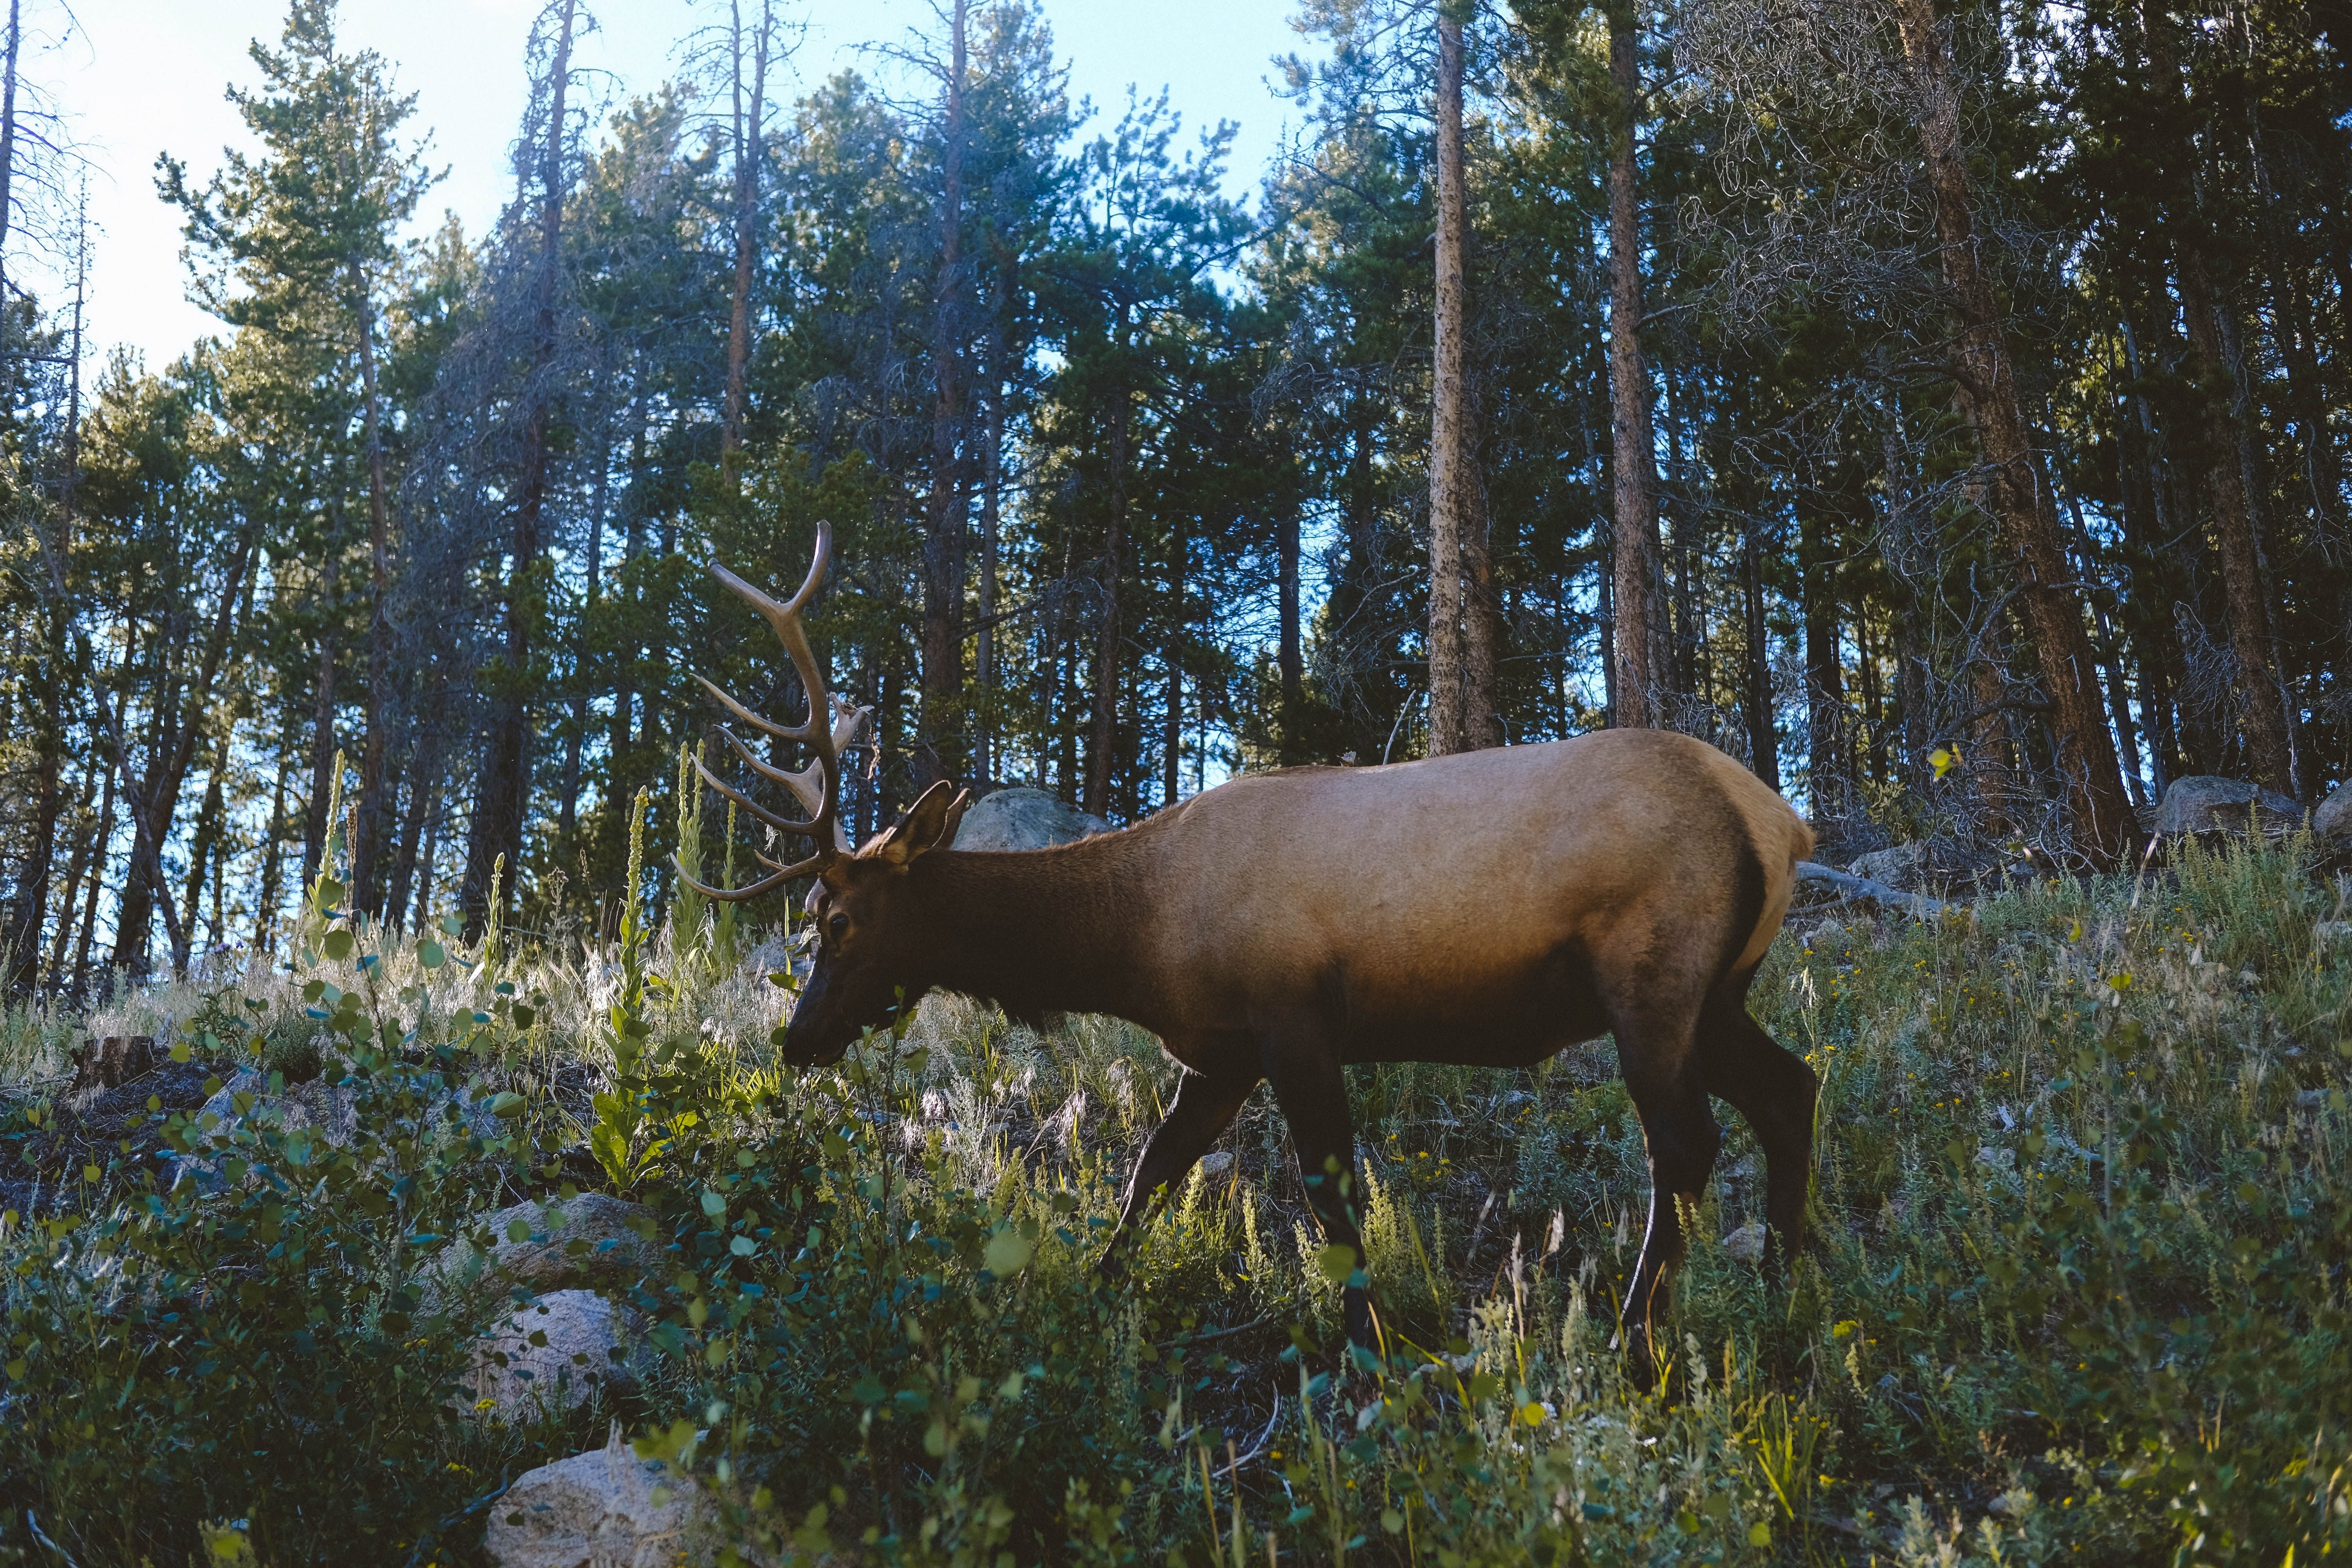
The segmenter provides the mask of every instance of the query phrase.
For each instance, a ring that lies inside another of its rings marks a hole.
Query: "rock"
[[[996,791],[975,803],[965,814],[953,843],[956,849],[989,851],[1024,850],[1052,847],[1110,830],[1110,825],[1103,819],[1077,810],[1042,789],[1017,787]]]
[[[1236,1156],[1230,1150],[1219,1150],[1204,1154],[1197,1163],[1197,1168],[1204,1178],[1213,1178],[1223,1174],[1233,1167]]]
[[[127,1037],[112,1036],[92,1040],[72,1053],[75,1074],[68,1094],[116,1089],[155,1069],[163,1061],[153,1036],[139,1035]]]
[[[2352,842],[2352,783],[2339,786],[2329,795],[2314,814],[2313,825],[2314,832],[2324,840],[2335,843]]]
[[[427,1268],[428,1285],[455,1277],[470,1279],[488,1270],[541,1293],[573,1289],[624,1289],[659,1267],[664,1249],[648,1237],[653,1218],[650,1208],[599,1193],[582,1193],[570,1199],[529,1202],[497,1211],[481,1221],[495,1238],[488,1256],[461,1242],[443,1250]]]
[[[176,1157],[177,1180],[194,1181],[213,1191],[222,1185],[209,1147],[215,1139],[234,1134],[248,1119],[260,1118],[288,1132],[313,1129],[329,1147],[347,1146],[359,1133],[356,1086],[350,1078],[330,1084],[323,1077],[288,1086],[282,1094],[270,1094],[268,1076],[250,1067],[239,1068],[196,1112],[195,1142],[204,1152]],[[462,1088],[444,1095],[421,1119],[428,1131],[450,1125],[445,1108],[454,1106],[457,1113],[455,1125],[488,1140],[505,1135],[506,1126],[490,1109],[494,1096],[487,1091],[478,1096]]]
[[[251,1118],[260,1118],[289,1132],[313,1129],[330,1148],[348,1144],[358,1131],[354,1097],[348,1083],[328,1084],[321,1079],[289,1087],[283,1095],[270,1095],[268,1079],[252,1068],[241,1068],[196,1111],[194,1138],[197,1148],[208,1150],[215,1140],[232,1136]],[[224,1184],[215,1157],[209,1152],[175,1157],[176,1182],[192,1182],[208,1191],[217,1191]]]
[[[1765,1248],[1767,1232],[1763,1223],[1752,1221],[1726,1235],[1720,1247],[1724,1256],[1738,1261],[1752,1264],[1760,1263]]]
[[[497,1568],[603,1568],[608,1564],[673,1563],[683,1562],[710,1520],[702,1494],[691,1482],[670,1476],[662,1461],[638,1459],[621,1441],[617,1423],[608,1446],[533,1469],[518,1478],[490,1508],[483,1546]]]
[[[454,1405],[477,1417],[517,1425],[571,1410],[605,1388],[634,1381],[626,1352],[635,1322],[631,1314],[590,1289],[565,1289],[541,1296],[532,1304],[514,1309],[477,1339],[472,1367],[461,1379]]]
[[[2267,832],[2289,831],[2301,824],[2304,809],[2293,800],[2243,781],[2204,775],[2193,775],[2175,780],[2158,804],[2152,830],[2158,836],[2245,830],[2248,823],[2250,805],[2256,806],[2261,826]]]
[[[1900,890],[1916,892],[1923,890],[1927,870],[1926,847],[1917,843],[1906,843],[1859,856],[1851,865],[1852,874]]]

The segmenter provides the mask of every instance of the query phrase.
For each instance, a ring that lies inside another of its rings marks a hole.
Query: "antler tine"
[[[699,760],[696,759],[695,764],[698,773],[705,784],[741,807],[756,819],[779,831],[803,837],[813,837],[817,825],[814,820],[796,821],[781,816],[757,804],[708,769]]]
[[[725,889],[704,883],[687,873],[682,867],[676,867],[680,882],[708,899],[727,902],[742,902],[757,897],[783,884],[791,879],[790,868],[781,868],[777,873],[740,889]]]
[[[740,720],[772,736],[787,740],[802,740],[802,728],[779,724],[751,710],[707,678],[696,673],[693,678],[712,696]]]
[[[834,700],[809,643],[802,614],[821,586],[829,566],[832,543],[830,524],[820,523],[811,568],[797,592],[782,605],[717,562],[709,568],[719,582],[760,614],[776,634],[801,680],[808,700],[807,716],[800,724],[781,724],[759,715],[706,678],[695,677],[732,715],[772,738],[805,744],[814,754],[812,765],[796,773],[762,761],[733,732],[721,725],[720,733],[758,775],[787,786],[811,815],[798,822],[763,808],[695,761],[702,781],[773,829],[814,839],[814,853],[805,859],[785,867],[761,854],[757,858],[774,871],[745,889],[727,892],[689,882],[707,896],[740,902],[791,879],[824,869],[842,851],[838,816],[839,752],[846,737],[855,733],[857,710],[853,709],[846,725],[835,723]]]

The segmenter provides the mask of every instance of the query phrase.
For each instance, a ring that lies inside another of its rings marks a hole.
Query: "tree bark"
[[[1742,703],[1751,756],[1750,767],[1765,784],[1779,790],[1780,779],[1763,584],[1762,551],[1753,524],[1743,531],[1741,568],[1745,646],[1743,651],[1744,694]]]
[[[1430,489],[1431,571],[1428,652],[1431,700],[1428,749],[1432,756],[1471,749],[1464,541],[1471,527],[1471,451],[1466,416],[1464,256],[1466,236],[1463,106],[1464,51],[1461,17],[1442,5],[1438,14],[1435,174],[1437,216]]]
[[[39,984],[43,931],[47,922],[55,838],[63,801],[62,773],[66,731],[65,710],[71,614],[62,578],[63,564],[70,559],[79,477],[79,398],[88,252],[86,202],[78,233],[76,285],[69,337],[69,371],[56,550],[60,578],[37,622],[43,677],[39,694],[30,702],[33,767],[30,832],[7,931],[5,995],[28,998]],[[0,102],[0,247],[5,246],[8,182],[7,164],[12,156],[14,99],[19,34],[16,1],[12,0],[6,56],[6,83]],[[67,891],[59,930],[70,922],[71,890]],[[7,309],[4,267],[0,268],[0,311]]]
[[[1853,762],[1846,750],[1846,709],[1843,687],[1838,574],[1823,518],[1809,511],[1800,521],[1800,594],[1803,632],[1809,771],[1811,798],[1809,814],[1817,822],[1835,822],[1849,815]]]
[[[1613,650],[1617,669],[1614,724],[1620,727],[1654,727],[1661,722],[1672,658],[1657,513],[1655,441],[1648,376],[1637,333],[1643,312],[1636,134],[1640,110],[1637,14],[1622,2],[1610,7],[1610,58],[1614,105],[1609,178],[1611,302],[1608,343],[1612,422],[1613,517]]]
[[[80,993],[92,946],[97,909],[106,879],[112,835],[115,829],[117,775],[113,767],[104,769],[101,806],[92,855],[92,865],[81,915],[80,927],[69,972],[72,984]],[[92,665],[93,688],[96,672]],[[101,694],[96,700],[103,704]]]
[[[230,762],[230,727],[225,725],[217,739],[193,837],[184,893],[183,927],[193,952],[195,931],[209,864],[219,849],[222,835],[226,774]]]
[[[92,861],[102,858],[104,846],[96,839],[89,812],[104,770],[93,764],[83,769],[81,791],[70,820],[78,830],[91,826],[92,831],[77,831],[58,900],[56,931],[49,943],[47,965],[49,984],[53,991],[63,987],[70,979],[65,965],[75,921],[75,910],[85,874],[92,874]],[[102,876],[102,864],[95,874]]]
[[[374,316],[372,289],[356,258],[350,265],[350,279],[359,305],[359,336],[369,478],[371,594],[367,689],[364,696],[365,725],[356,840],[353,849],[353,908],[373,912],[380,909],[380,863],[384,778],[390,723],[391,650],[388,521],[377,371],[373,343]]]
[[[748,112],[744,100],[742,0],[730,0],[730,36],[733,121],[734,258],[721,452],[739,451],[746,402],[751,287],[755,265],[761,159],[764,156],[764,90],[773,36],[773,0],[760,0],[761,19],[753,44]]]
[[[337,752],[335,731],[337,639],[331,630],[338,600],[338,541],[331,537],[327,544],[320,595],[321,621],[314,689],[310,799],[306,806],[302,881],[306,886],[320,873],[326,838],[333,826],[326,819],[331,791],[333,760]]]
[[[974,775],[983,784],[996,781],[1001,761],[995,745],[997,660],[996,641],[1004,416],[1010,374],[1007,347],[1013,305],[1014,257],[1001,248],[996,257],[996,298],[987,337],[988,379],[981,512],[981,560],[978,588],[980,626],[976,653],[976,684],[984,704],[981,720],[973,728]]]
[[[9,0],[4,76],[0,76],[0,300],[5,300],[5,246],[13,214],[13,173],[16,137],[16,101],[21,39],[21,0]]]
[[[1185,607],[1188,532],[1179,513],[1171,544],[1171,600],[1168,637],[1163,651],[1166,683],[1162,743],[1162,807],[1174,805],[1180,796],[1184,686],[1183,670],[1185,644],[1189,626]]]
[[[437,689],[424,718],[398,858],[395,862],[387,908],[387,920],[396,928],[408,918],[409,896],[417,874],[421,844],[425,840],[436,797],[441,786],[440,762],[444,705]],[[425,930],[429,913],[420,898],[411,925],[414,930]],[[430,883],[429,863],[425,868],[424,881]]]
[[[939,258],[933,290],[932,417],[929,487],[925,522],[921,640],[923,734],[951,773],[961,762],[951,738],[962,693],[962,621],[967,510],[959,456],[961,413],[960,316],[962,264],[961,237],[966,111],[965,92],[968,0],[953,0],[950,16],[950,66],[945,90]]]
[[[1990,478],[1986,496],[2021,577],[2017,599],[2052,705],[2049,720],[2067,791],[2067,819],[2075,848],[2097,866],[2116,865],[2126,855],[2136,829],[2098,693],[2095,661],[2084,624],[2080,594],[2070,577],[2051,495],[2040,481],[2021,407],[1993,280],[1983,266],[1962,149],[1948,34],[1935,18],[1933,0],[1900,0],[1899,28],[1913,73],[1916,118],[1934,196],[1941,264],[1956,321],[1948,353],[1962,410],[1976,435]]]
[[[257,955],[268,953],[283,890],[281,882],[282,846],[286,819],[286,797],[292,764],[293,748],[282,742],[289,738],[281,736],[278,768],[276,776],[267,846],[257,890],[252,946]]]
[[[2191,112],[2171,43],[2169,16],[2161,6],[2143,2],[2138,16],[2152,80],[2167,131],[2168,176],[2173,190],[2169,209],[2184,324],[2202,395],[2217,417],[2219,447],[2205,461],[2215,543],[2221,566],[2225,625],[2235,660],[2240,726],[2255,783],[2292,797],[2297,794],[2289,699],[2276,660],[2272,596],[2262,556],[2259,494],[2243,368],[2234,348],[2229,306],[2216,291],[2206,253],[2207,222],[2197,150],[2179,130]]]
[[[1301,616],[1301,552],[1300,521],[1296,510],[1286,509],[1277,521],[1278,581],[1277,665],[1286,734],[1297,721],[1297,712],[1303,703],[1303,662]]]
[[[2255,783],[2292,797],[2297,794],[2284,684],[2274,660],[2270,595],[2259,545],[2254,493],[2246,482],[2244,394],[2225,352],[2219,312],[2222,310],[2194,238],[2185,238],[2179,252],[2179,279],[2189,339],[2200,380],[2220,403],[2226,449],[2206,465],[2230,643],[2236,661],[2240,722]]]
[[[1128,357],[1131,350],[1132,327],[1129,306],[1122,300],[1118,308],[1112,443],[1111,502],[1099,577],[1101,605],[1095,662],[1092,725],[1083,809],[1096,816],[1108,817],[1109,785],[1115,750],[1118,660],[1122,638],[1120,587],[1126,541],[1130,397]]]
[[[550,458],[553,395],[548,382],[556,349],[556,294],[561,257],[565,110],[577,0],[560,0],[559,37],[550,72],[551,105],[541,171],[541,245],[534,287],[535,341],[504,612],[506,689],[494,710],[468,843],[461,900],[469,941],[478,939],[485,922],[496,864],[502,856],[508,868],[499,896],[510,900],[520,876],[522,828],[530,785],[529,696],[530,580],[536,567]]]

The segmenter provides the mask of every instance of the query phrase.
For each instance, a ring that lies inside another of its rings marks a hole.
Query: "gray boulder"
[[[518,1425],[569,1411],[604,1389],[635,1381],[628,1351],[636,1339],[635,1316],[593,1290],[569,1289],[549,1293],[504,1315],[475,1341],[472,1364],[461,1378],[454,1405],[478,1419]]]
[[[1927,872],[1926,847],[1917,843],[1906,843],[1860,856],[1852,863],[1851,869],[1853,875],[1905,891],[1923,891]]]
[[[961,850],[1000,851],[1026,850],[1059,845],[1110,830],[1110,823],[1066,804],[1046,791],[1025,786],[998,790],[973,804],[963,817],[952,847]]]
[[[2339,786],[2329,795],[2314,814],[2313,829],[2322,839],[2337,844],[2352,842],[2352,783]]]
[[[660,1266],[663,1249],[648,1237],[653,1218],[650,1208],[599,1193],[582,1193],[571,1198],[526,1202],[492,1213],[480,1222],[493,1236],[488,1254],[461,1240],[438,1254],[425,1270],[429,1289],[436,1295],[441,1285],[467,1282],[494,1273],[501,1285],[521,1284],[541,1294],[572,1289],[625,1289]]]
[[[322,1077],[287,1086],[282,1093],[271,1094],[269,1077],[253,1068],[239,1068],[195,1113],[195,1143],[201,1152],[174,1156],[175,1181],[193,1182],[212,1192],[223,1186],[212,1142],[231,1136],[249,1121],[267,1124],[290,1133],[307,1131],[330,1148],[351,1144],[359,1131],[357,1097],[351,1078],[331,1084]],[[478,1095],[461,1088],[441,1098],[426,1120],[434,1131],[453,1128],[489,1139],[502,1136],[508,1129],[491,1110],[494,1096],[487,1090]],[[450,1106],[457,1112],[453,1123],[445,1112]]]
[[[2152,831],[2158,836],[2246,831],[2251,806],[2264,832],[2286,832],[2301,825],[2304,809],[2292,799],[2261,788],[2249,782],[2207,775],[2190,775],[2174,781],[2158,805]]]
[[[662,1461],[638,1459],[623,1442],[616,1424],[608,1445],[530,1471],[518,1478],[490,1509],[483,1545],[497,1568],[603,1568],[608,1564],[671,1563],[696,1560],[694,1550],[710,1523],[707,1503],[694,1482],[670,1476]]]

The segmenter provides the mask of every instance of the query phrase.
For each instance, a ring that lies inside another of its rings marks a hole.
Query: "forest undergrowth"
[[[1385,1355],[1344,1349],[1335,1259],[1315,1242],[1280,1121],[1263,1089],[1108,1284],[1091,1272],[1133,1155],[1172,1091],[1173,1071],[1147,1035],[1092,1017],[1038,1033],[944,997],[829,1071],[782,1073],[768,1037],[789,1006],[791,951],[684,902],[661,931],[478,944],[352,929],[332,876],[311,888],[292,969],[218,973],[121,994],[87,1018],[11,1012],[0,1041],[0,1561],[471,1563],[502,1489],[522,1471],[601,1444],[613,1420],[710,1499],[719,1561],[944,1563],[2308,1563],[2352,1548],[2352,1358],[2346,1342],[2352,1109],[2352,886],[2298,841],[2174,853],[2139,878],[2020,885],[1931,925],[1822,910],[1793,916],[1756,984],[1758,1016],[1822,1076],[1813,1238],[1781,1292],[1754,1265],[1762,1172],[1747,1129],[1724,1107],[1727,1138],[1674,1306],[1674,1369],[1658,1394],[1635,1392],[1611,1345],[1648,1192],[1640,1133],[1605,1039],[1519,1074],[1415,1065],[1351,1069]],[[480,1216],[523,1197],[596,1187],[648,1205],[669,1261],[624,1291],[649,1345],[635,1384],[552,1419],[461,1408],[449,1396],[498,1292],[425,1287],[442,1249],[491,1243]],[[74,1141],[65,1051],[84,1036],[157,1032],[209,1089],[235,1064],[345,1082],[358,1111],[349,1142],[249,1117],[228,1134],[155,1099],[140,1138]],[[173,1185],[168,1155],[195,1152],[226,1179]]]

